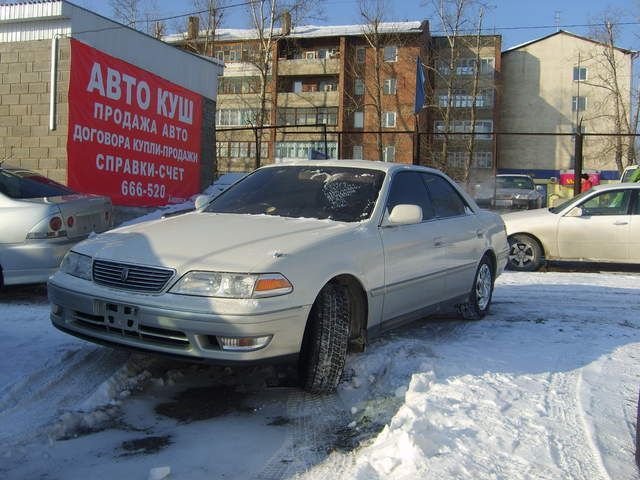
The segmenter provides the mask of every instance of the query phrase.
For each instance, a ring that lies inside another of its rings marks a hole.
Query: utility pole
[[[574,196],[580,194],[581,190],[581,179],[583,163],[583,139],[584,137],[582,133],[582,121],[581,119],[577,126],[576,131],[574,138]]]

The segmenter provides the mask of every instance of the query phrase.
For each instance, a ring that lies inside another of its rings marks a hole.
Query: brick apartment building
[[[268,124],[277,127],[265,134],[261,150],[262,164],[293,158],[309,158],[313,151],[325,152],[325,136],[320,128],[303,125],[326,124],[326,148],[330,157],[367,159],[412,163],[417,156],[421,164],[437,166],[456,174],[464,153],[463,136],[454,136],[445,161],[439,160],[442,142],[433,132],[443,130],[442,107],[448,103],[442,94],[446,75],[438,60],[447,57],[445,38],[430,36],[428,22],[380,23],[374,33],[370,25],[326,26],[302,26],[278,33],[272,55],[271,75],[267,90]],[[191,28],[192,35],[173,35],[165,41],[214,56],[226,63],[218,92],[217,157],[219,171],[252,170],[255,153],[255,139],[252,131],[225,132],[220,129],[248,126],[257,106],[259,81],[256,68],[249,60],[256,35],[254,30],[218,29],[210,51],[204,52],[204,36],[195,37],[196,28]],[[475,111],[477,138],[472,168],[493,173],[496,155],[495,140],[490,134],[497,122],[496,114],[499,94],[500,36],[483,36],[479,54],[469,47],[456,53],[456,65],[451,76],[455,77],[448,131],[454,132],[468,131],[472,89],[468,83],[474,78],[472,65],[478,57],[481,61],[480,80]],[[422,62],[427,78],[427,102],[418,115],[414,114],[417,57]],[[416,129],[425,133],[417,140]],[[379,39],[379,49],[371,46]]]
[[[377,30],[381,46],[376,49],[370,45],[364,32],[368,32],[367,26],[301,26],[277,37],[272,55],[272,73],[268,86],[268,125],[282,127],[268,131],[261,149],[262,164],[293,158],[309,158],[313,151],[325,152],[325,137],[320,127],[308,128],[303,125],[326,124],[326,146],[329,157],[374,159],[411,163],[414,157],[416,120],[423,132],[429,125],[426,109],[414,116],[414,101],[416,86],[416,57],[426,64],[428,60],[429,32],[427,22],[380,23]],[[219,129],[247,126],[258,104],[258,79],[256,69],[247,59],[256,40],[254,30],[218,29],[213,50],[207,53],[226,63],[218,94],[217,139],[218,171],[252,169],[255,155],[254,135],[252,131],[223,132]],[[171,43],[202,50],[195,39],[179,35],[165,39]]]

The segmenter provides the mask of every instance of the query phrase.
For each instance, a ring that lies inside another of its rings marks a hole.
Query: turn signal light
[[[68,227],[73,227],[75,221],[73,216],[69,216],[67,219],[67,223]]]
[[[291,289],[291,284],[287,279],[283,278],[259,278],[256,283],[255,287],[255,291],[260,292],[282,289]]]

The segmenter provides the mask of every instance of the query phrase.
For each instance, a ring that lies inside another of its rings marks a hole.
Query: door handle
[[[440,247],[444,246],[444,237],[434,237],[433,242],[433,246],[437,248]]]
[[[629,223],[626,221],[618,221],[614,222],[614,225],[626,225]]]
[[[484,234],[484,231],[482,229],[478,229],[477,231],[476,229],[476,236],[479,238],[483,238]]]

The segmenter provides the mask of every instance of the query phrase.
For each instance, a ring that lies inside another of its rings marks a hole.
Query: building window
[[[383,112],[383,127],[391,128],[396,127],[396,112]]]
[[[488,169],[492,168],[492,152],[486,151],[476,151],[473,155],[473,160],[470,168],[483,169]],[[452,168],[460,169],[464,169],[469,155],[468,151],[449,151],[447,157],[447,165]]]
[[[387,78],[389,79],[385,79],[383,87],[383,93],[389,95],[394,95],[396,94],[396,90],[397,82],[396,78]]]
[[[587,68],[585,67],[573,67],[573,80],[576,81],[586,81],[587,79]]]
[[[356,78],[354,81],[354,94],[357,95],[364,95],[364,81],[360,78]]]
[[[494,58],[481,58],[480,61],[480,73],[483,74],[489,74],[494,72]]]
[[[481,140],[491,140],[492,136],[493,124],[492,120],[479,120],[475,122],[475,138]],[[465,120],[456,120],[451,122],[450,121],[449,132],[460,133],[470,133],[472,129],[471,126],[471,121]],[[442,138],[442,135],[445,131],[445,122],[441,121],[436,121],[434,126],[438,137]],[[467,137],[466,135],[462,137]]]
[[[366,50],[365,47],[357,47],[356,50],[356,62],[359,63],[365,63],[366,54]]]
[[[489,169],[493,167],[492,158],[492,152],[484,151],[485,152],[479,151],[474,153],[474,167],[481,169]]]
[[[318,108],[279,108],[277,111],[277,125],[311,125],[316,124],[337,125],[338,107],[320,107]]]
[[[355,128],[363,128],[364,124],[364,113],[361,111],[355,111],[353,117],[354,121],[353,126]]]
[[[325,143],[322,141],[294,141],[290,142],[276,142],[276,162],[281,161],[284,159],[310,159],[315,151],[324,153],[325,149]],[[336,158],[337,150],[337,142],[327,142],[327,152],[329,158]]]
[[[450,71],[449,64],[450,63],[444,60],[437,60],[436,65],[437,72],[442,75],[449,75]]]
[[[383,148],[383,161],[387,162],[391,162],[395,161],[395,146],[393,145],[385,145]]]
[[[397,47],[395,46],[385,46],[383,50],[383,56],[384,62],[396,62],[397,60]]]
[[[258,116],[258,110],[250,109],[221,109],[216,112],[216,125],[221,126],[241,126],[254,124]],[[265,111],[265,119],[269,119],[269,113]]]
[[[573,96],[572,99],[572,110],[573,112],[580,111],[585,111],[586,109],[587,102],[587,98],[583,96]]]
[[[353,145],[352,150],[352,158],[355,159],[363,159],[363,146],[361,145]]]
[[[476,64],[475,58],[461,58],[456,61],[456,75],[473,75],[475,71],[475,62]]]

